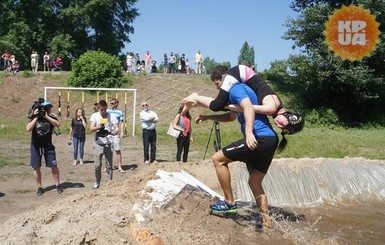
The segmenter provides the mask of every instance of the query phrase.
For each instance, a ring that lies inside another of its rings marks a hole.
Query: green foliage
[[[76,87],[95,87],[116,88],[121,87],[124,83],[128,82],[127,77],[123,76],[122,70],[122,66],[121,62],[118,57],[110,55],[105,52],[99,51],[88,51],[82,55],[77,59],[73,60],[72,67],[72,74],[69,80],[69,85]]]
[[[302,49],[302,54],[291,56],[287,61],[290,78],[285,80],[285,84],[293,84],[297,86],[295,93],[302,104],[310,109],[333,108],[342,122],[346,125],[354,125],[372,120],[378,120],[378,114],[383,114],[385,90],[385,58],[384,35],[380,36],[381,42],[377,46],[376,51],[369,56],[359,61],[347,61],[335,56],[327,47],[324,34],[326,21],[336,8],[340,8],[344,4],[351,4],[344,1],[337,1],[295,0],[291,5],[292,9],[299,12],[297,19],[289,19],[286,23],[288,29],[283,38],[294,41],[295,46]],[[373,14],[376,14],[376,21],[380,23],[380,31],[385,32],[385,15],[383,11],[385,5],[385,1],[378,1],[373,5],[373,1],[359,0],[353,4],[361,4]]]
[[[332,109],[326,108],[322,108],[318,110],[314,110],[314,109],[310,112],[306,114],[306,123],[321,126],[327,126],[331,128],[333,128],[339,125],[340,123],[338,116]]]
[[[27,78],[28,77],[34,76],[33,75],[32,71],[28,70],[23,70],[22,72],[22,76]]]
[[[76,46],[75,42],[69,34],[60,34],[51,39],[48,45],[48,50],[50,50],[50,55],[51,59],[55,59],[58,56],[65,57],[69,57],[71,54],[71,52]],[[63,62],[65,67],[65,71],[70,69],[69,63],[67,62]]]
[[[36,50],[41,57],[45,51],[52,52],[52,58],[56,58],[57,55],[62,55],[64,65],[70,65],[72,57],[78,57],[88,50],[101,50],[116,55],[124,48],[124,44],[129,41],[129,35],[135,32],[132,24],[136,17],[140,15],[134,5],[138,0],[127,0],[123,1],[115,0],[107,1],[93,0],[87,1],[65,0],[42,0],[40,1],[3,1],[0,5],[0,48],[3,52],[6,47],[18,59],[23,70],[30,67],[29,63],[31,51]]]
[[[255,54],[254,49],[252,46],[250,47],[247,41],[243,44],[243,45],[240,51],[240,55],[238,57],[238,64],[241,64],[246,65],[250,67],[255,65],[255,61],[254,63],[255,58]]]
[[[288,65],[287,65],[286,61],[281,60],[281,61],[276,60],[270,63],[270,69],[263,72],[263,76],[266,80],[273,81],[277,83],[282,84],[286,81],[288,80],[289,76],[287,72]]]
[[[223,65],[229,67],[231,66],[230,62],[225,62],[221,63],[217,62],[213,59],[209,58],[211,57],[206,57],[205,59],[204,57],[203,64],[204,64],[206,68],[206,72],[207,74],[211,74],[215,67],[219,65]]]

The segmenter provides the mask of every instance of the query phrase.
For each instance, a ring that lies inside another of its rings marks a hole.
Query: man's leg
[[[216,172],[219,181],[223,190],[225,199],[228,203],[234,203],[234,198],[232,190],[231,182],[231,178],[230,171],[227,164],[233,161],[229,159],[225,156],[224,155],[222,151],[218,151],[213,155],[212,159]]]
[[[144,152],[144,161],[147,163],[149,163],[149,143],[150,131],[146,130],[143,130],[143,144],[144,150],[143,148]]]
[[[150,157],[150,162],[152,162],[156,160],[156,141],[157,139],[156,130],[152,130],[154,131],[151,131],[151,135],[150,142],[151,148],[150,146],[151,150]]]
[[[106,169],[107,179],[111,181],[113,177],[113,151],[111,147],[111,145],[106,145],[104,148],[104,152],[106,164]]]
[[[118,168],[120,172],[124,172],[123,168],[122,167],[122,155],[121,150],[116,150],[118,151],[114,151],[116,152],[116,156],[118,165]]]
[[[53,178],[56,184],[56,186],[59,186],[60,184],[60,172],[58,167],[56,166],[54,167],[52,167],[51,170]]]
[[[94,142],[93,144],[94,152],[95,171],[95,182],[94,189],[96,189],[99,187],[101,179],[101,170],[103,151],[103,147],[99,145]]]
[[[264,192],[262,185],[263,177],[264,179],[265,174],[255,169],[253,169],[250,174],[249,181],[249,185],[251,189],[256,200],[257,206],[262,216],[262,225],[268,228],[271,228],[271,220],[269,216],[269,212],[268,207],[267,198]]]
[[[34,168],[33,172],[33,176],[36,184],[38,187],[38,188],[42,188],[42,183],[41,172],[40,167],[36,167],[38,168]]]

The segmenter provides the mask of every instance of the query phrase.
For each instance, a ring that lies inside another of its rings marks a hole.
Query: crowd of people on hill
[[[20,62],[16,59],[15,55],[8,53],[10,52],[6,49],[2,55],[1,57],[2,59],[2,67],[4,72],[11,72],[15,75],[16,73],[20,71]],[[43,63],[43,71],[52,71],[61,70],[61,66],[63,65],[63,61],[61,55],[57,55],[56,59],[51,59],[50,55],[46,52],[45,52],[42,58],[43,60],[42,65]],[[30,67],[31,71],[35,72],[40,71],[38,70],[42,68],[38,65],[42,63],[40,63],[40,57],[37,51],[33,50],[30,56]]]
[[[125,62],[126,68],[126,72],[134,74],[141,73],[156,73],[161,72],[165,73],[206,74],[206,68],[203,62],[203,57],[200,50],[197,50],[194,57],[195,70],[190,66],[190,62],[184,53],[177,59],[173,52],[170,52],[170,54],[164,53],[161,63],[162,71],[159,71],[159,66],[157,61],[152,56],[148,49],[141,60],[139,53],[129,52],[127,53]],[[56,59],[52,59],[49,53],[45,51],[41,61],[40,56],[36,50],[32,50],[30,57],[30,69],[32,72],[43,71],[54,71],[61,70],[61,66],[63,65],[63,61],[61,55],[57,55]],[[1,57],[3,71],[15,74],[20,71],[20,63],[12,53],[12,56],[6,48]]]
[[[159,71],[158,63],[152,56],[148,49],[144,55],[143,59],[141,59],[139,53],[134,54],[134,52],[128,52],[126,56],[126,72],[134,74],[139,73],[155,73],[159,72],[168,73],[179,73],[190,74],[194,73],[201,74],[206,74],[206,69],[203,63],[203,57],[199,49],[194,55],[195,66],[194,70],[190,65],[189,59],[185,56],[184,52],[178,60],[173,51],[169,53],[171,54],[164,53],[161,63],[162,71]]]

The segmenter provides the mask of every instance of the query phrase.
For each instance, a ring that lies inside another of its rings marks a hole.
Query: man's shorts
[[[111,138],[112,142],[112,147],[114,151],[119,151],[121,150],[120,143],[120,135],[114,135],[111,137],[112,139]]]
[[[30,145],[30,153],[31,151],[30,158],[30,166],[35,169],[41,167],[42,157],[43,155],[45,160],[46,166],[52,168],[57,166],[56,158],[56,154],[54,145],[51,143],[45,146],[37,146],[33,144]]]
[[[234,161],[240,161],[245,162],[249,171],[252,169],[256,169],[262,173],[266,174],[271,163],[276,149],[278,144],[278,136],[259,136],[255,138],[258,140],[258,145],[256,149],[252,150],[248,148],[244,138],[235,142],[234,142],[229,145],[222,148],[223,154],[228,158]]]

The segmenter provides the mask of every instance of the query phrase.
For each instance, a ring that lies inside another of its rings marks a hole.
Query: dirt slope
[[[40,198],[35,195],[36,188],[28,164],[29,150],[28,142],[0,139],[1,151],[9,157],[17,157],[26,163],[22,166],[0,168],[1,187],[0,192],[0,238],[1,244],[224,244],[246,244],[243,241],[246,229],[231,220],[223,219],[209,215],[208,206],[213,200],[205,193],[198,189],[184,190],[164,207],[154,209],[151,213],[139,214],[131,208],[138,202],[146,201],[153,190],[144,188],[148,181],[159,178],[155,174],[158,169],[169,171],[186,171],[217,192],[221,193],[211,161],[193,162],[182,164],[174,162],[173,146],[161,146],[166,149],[160,155],[160,163],[148,166],[142,163],[141,137],[123,138],[124,174],[114,170],[114,182],[104,182],[98,191],[90,190],[94,180],[93,167],[92,144],[86,144],[86,164],[72,167],[71,146],[67,146],[66,135],[62,134],[53,138],[56,148],[64,193],[60,195],[55,191],[49,169],[42,168],[43,182],[46,191]],[[194,91],[208,96],[215,91],[207,84],[200,86],[195,79],[179,75],[165,76],[156,74],[142,77],[134,86],[138,91],[138,111],[140,100],[147,100],[163,118],[172,118],[175,113],[175,106],[181,98]],[[35,99],[42,96],[44,86],[63,86],[62,82],[58,82],[54,77],[35,76],[28,78],[10,76],[0,79],[0,89],[4,92],[0,99],[1,118],[14,118],[24,123],[27,109]],[[63,116],[62,121],[67,119]]]

